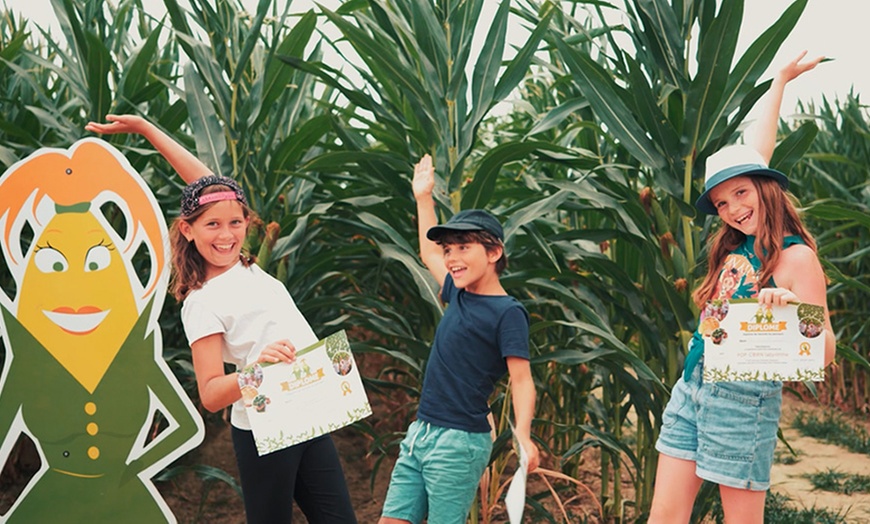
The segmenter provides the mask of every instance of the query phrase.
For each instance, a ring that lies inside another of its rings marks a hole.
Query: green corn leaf
[[[727,121],[719,120],[711,121],[711,128],[709,134],[710,140],[697,156],[695,166],[701,166],[698,162],[702,161],[715,152],[730,143],[734,134],[756,103],[769,89],[772,81],[766,81],[753,88],[743,97],[738,112]]]
[[[184,72],[186,102],[195,139],[198,157],[217,174],[232,177],[233,173],[231,164],[228,157],[225,136],[211,102],[205,91],[205,87],[192,64],[186,64]]]
[[[318,115],[305,122],[293,135],[287,137],[276,149],[273,153],[270,169],[276,172],[285,173],[293,166],[302,160],[305,154],[315,146],[321,138],[325,136],[331,128],[331,120],[329,115]]]
[[[798,162],[809,149],[819,131],[817,126],[812,122],[807,122],[795,131],[788,135],[775,149],[771,158],[770,165],[773,168],[787,174],[791,171],[793,166]]]
[[[224,470],[213,466],[202,464],[191,466],[191,470],[204,480],[220,481],[226,484],[236,492],[240,496],[242,496],[242,491],[240,486],[233,476]]]
[[[450,79],[445,94],[447,99],[456,102],[464,99],[466,95],[467,83],[465,72],[472,46],[472,42],[477,24],[481,16],[483,1],[479,0],[456,2],[449,6],[449,11],[446,15],[445,29],[449,38],[448,44],[451,63],[448,72]],[[459,113],[465,114],[464,110]]]
[[[389,48],[386,42],[381,42],[371,37],[358,28],[347,22],[344,18],[325,8],[321,7],[322,11],[330,21],[340,29],[346,38],[369,64],[374,66],[383,72],[384,78],[390,78],[395,85],[403,87],[411,92],[418,99],[425,99],[427,94],[425,89],[413,71],[408,69],[395,54],[393,49]]]
[[[337,14],[344,15],[348,15],[353,14],[354,11],[359,10],[366,8],[369,4],[368,0],[345,0],[341,5],[336,11]]]
[[[543,216],[546,216],[547,212],[554,209],[558,209],[569,197],[570,193],[563,191],[557,191],[556,193],[542,198],[536,199],[522,206],[513,208],[509,218],[504,222],[504,230],[505,238],[509,242],[518,229],[527,226]],[[557,272],[561,269],[557,267]]]
[[[469,129],[469,123],[477,123],[489,109],[494,95],[494,89],[500,68],[504,50],[510,4],[510,0],[503,0],[499,5],[482,47],[480,54],[474,68],[471,87],[472,113],[466,122],[463,131],[467,133]]]
[[[551,8],[539,22],[515,57],[509,62],[503,73],[499,78],[494,88],[488,86],[487,91],[492,93],[491,97],[486,102],[486,106],[478,106],[478,101],[474,101],[473,114],[464,124],[462,136],[463,140],[460,144],[460,152],[467,150],[471,145],[474,135],[474,131],[482,118],[491,108],[494,104],[503,100],[514,90],[527,74],[530,64],[541,41],[549,29],[550,23],[557,10]],[[497,75],[498,68],[494,71]],[[481,104],[486,99],[481,99]],[[500,51],[503,52],[503,44]],[[505,37],[506,33],[500,37]]]
[[[833,199],[815,202],[804,208],[804,212],[818,218],[830,221],[853,221],[866,228],[870,228],[870,216],[866,209],[855,208],[847,205],[844,203]]]
[[[378,246],[384,258],[396,261],[403,265],[411,275],[420,297],[426,300],[436,311],[442,311],[440,296],[440,284],[436,283],[430,272],[424,267],[420,263],[417,259],[406,251],[398,248],[395,245],[378,242]]]
[[[653,142],[647,137],[646,132],[638,123],[634,116],[633,111],[624,104],[616,86],[606,71],[586,54],[572,49],[557,39],[557,47],[572,73],[572,76],[589,102],[594,112],[607,126],[611,134],[621,142],[628,151],[643,164],[656,168],[660,168],[666,166],[666,161]]]
[[[638,63],[630,57],[626,56],[625,60],[627,65],[632,94],[636,99],[637,116],[641,125],[648,130],[651,137],[663,150],[664,156],[668,163],[667,168],[663,170],[666,175],[677,176],[681,171],[675,160],[682,156],[680,149],[680,138],[676,130],[659,108],[656,97],[648,83]]]
[[[463,209],[486,207],[494,192],[500,169],[507,163],[522,159],[531,154],[536,154],[545,159],[553,158],[557,155],[563,155],[559,161],[569,164],[588,165],[590,159],[581,153],[564,148],[548,142],[538,141],[504,143],[492,148],[481,161],[472,181],[464,190],[461,203]],[[548,153],[554,157],[547,157]]]
[[[589,107],[589,102],[584,98],[577,97],[566,101],[550,110],[542,116],[538,118],[536,122],[526,135],[526,138],[548,131],[562,125],[571,116],[582,109]]]
[[[300,58],[311,38],[316,27],[316,16],[313,11],[309,11],[304,14],[274,51],[274,59],[270,58],[266,67],[264,83],[259,105],[248,125],[253,128],[259,127],[273,110],[275,103],[286,89],[294,89],[289,85],[293,75],[293,68],[282,62],[281,57],[289,57]]]
[[[636,354],[621,341],[612,334],[609,330],[601,329],[589,323],[580,321],[554,321],[554,324],[573,327],[584,333],[599,337],[606,344],[616,350],[618,355],[628,363],[637,374],[639,378],[660,384],[659,380],[656,375]]]
[[[360,223],[370,228],[379,235],[385,235],[392,243],[395,246],[402,249],[406,252],[413,255],[417,252],[394,227],[379,217],[367,212],[357,212],[355,216]]]
[[[434,3],[428,0],[415,0],[408,4],[411,33],[404,43],[406,47],[419,47],[420,61],[426,68],[430,83],[437,87],[438,96],[443,97],[444,87],[449,84],[448,56],[449,50],[446,36],[434,11]]]
[[[339,71],[325,64],[317,62],[310,62],[291,56],[278,55],[279,60],[293,67],[305,72],[316,76],[327,85],[336,89],[348,98],[349,101],[363,109],[371,111],[382,111],[381,106],[368,95],[360,90],[355,90],[345,86],[338,80],[345,77]]]
[[[4,66],[4,61],[14,61],[16,56],[17,56],[30,35],[23,33],[16,35],[10,40],[7,43],[0,51],[0,70],[1,72]]]
[[[548,241],[535,226],[531,221],[521,226],[537,248],[540,254],[541,252],[553,267],[556,272],[561,272],[559,261]]]
[[[88,43],[88,58],[87,62],[88,70],[87,78],[90,104],[90,118],[94,120],[101,120],[109,111],[112,100],[112,94],[109,88],[109,76],[112,66],[112,61],[108,50],[100,39],[95,35],[88,32],[86,36]]]
[[[163,0],[165,6],[169,15],[172,25],[176,32],[189,36],[193,34],[187,22],[187,16],[176,0]],[[178,42],[189,56],[193,56],[193,51],[189,40],[183,39]]]
[[[705,129],[701,129],[697,143],[700,150],[712,140],[716,131],[715,124],[725,118],[736,109],[745,106],[744,102],[747,95],[753,88],[755,83],[769,66],[784,41],[795,26],[807,4],[807,0],[796,0],[771,27],[764,31],[748,48],[730,73],[725,90],[722,94],[720,103],[716,112],[707,120],[712,123]]]
[[[532,365],[549,362],[553,362],[567,366],[576,366],[582,364],[597,361],[595,360],[615,354],[615,350],[607,348],[596,348],[589,350],[579,350],[569,349],[552,351],[540,356],[534,357],[531,361]]]
[[[673,10],[666,0],[636,0],[635,4],[646,29],[645,35],[650,46],[649,50],[671,84],[678,87],[685,92],[689,84],[683,71],[686,71],[684,55],[684,36],[680,30],[678,21]]]
[[[76,68],[79,77],[85,77],[88,56],[86,31],[79,20],[74,5],[71,0],[51,0],[52,5],[59,25],[62,32],[65,36],[71,53],[72,52],[77,60],[69,60],[65,61],[68,67]]]
[[[158,25],[158,27],[151,33],[143,44],[132,56],[129,62],[125,67],[124,74],[120,82],[119,89],[124,98],[132,99],[137,98],[137,94],[147,85],[150,66],[155,61],[161,34],[162,25]]]
[[[704,39],[698,54],[698,72],[692,80],[687,96],[686,109],[686,119],[684,135],[688,149],[683,152],[682,157],[695,150],[702,149],[706,144],[699,141],[699,136],[710,136],[706,132],[716,124],[710,118],[717,118],[716,110],[720,105],[736,47],[743,13],[743,0],[733,0],[722,3],[718,14],[710,25],[709,33]]]
[[[851,362],[860,365],[866,371],[870,371],[870,363],[865,356],[856,351],[848,345],[844,344],[837,344],[837,355],[842,357]]]
[[[239,83],[242,75],[245,74],[249,60],[254,49],[261,36],[261,27],[273,0],[259,0],[257,7],[255,16],[244,42],[241,52],[237,58],[235,66],[235,71],[231,83],[235,85]]]
[[[176,34],[179,42],[187,41],[192,54],[189,55],[198,72],[199,82],[204,94],[206,85],[213,98],[212,103],[216,112],[225,121],[230,120],[231,110],[231,89],[224,79],[223,72],[212,53],[210,47],[194,38],[184,34]],[[186,64],[185,69],[185,75],[190,64]]]

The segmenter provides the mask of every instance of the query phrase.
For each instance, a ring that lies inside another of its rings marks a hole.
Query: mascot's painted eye
[[[59,251],[50,247],[38,248],[34,255],[34,262],[37,268],[44,273],[65,272],[68,268],[68,263],[63,254]]]
[[[90,272],[102,270],[108,266],[111,260],[109,247],[102,245],[98,245],[89,249],[85,262],[85,272]]]

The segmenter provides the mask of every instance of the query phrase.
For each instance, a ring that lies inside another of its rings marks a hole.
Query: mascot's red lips
[[[85,335],[95,330],[105,318],[111,310],[102,310],[94,306],[83,306],[77,309],[67,306],[62,306],[51,311],[43,310],[43,313],[54,323],[63,330],[69,333],[79,335]]]

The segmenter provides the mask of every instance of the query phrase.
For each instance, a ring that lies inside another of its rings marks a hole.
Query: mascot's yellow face
[[[137,320],[138,314],[126,266],[107,232],[90,212],[62,212],[53,217],[36,242],[32,255],[27,264],[22,281],[17,317],[22,324],[89,392],[93,392]]]

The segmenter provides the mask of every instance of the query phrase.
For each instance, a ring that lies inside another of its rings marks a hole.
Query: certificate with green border
[[[248,366],[239,372],[239,383],[259,455],[263,455],[306,441],[348,425],[369,416],[372,412],[359,372],[344,331],[339,331],[308,347],[297,351],[295,361],[291,363],[256,363]]]
[[[704,339],[704,370],[703,377],[705,382],[778,380],[785,381],[824,381],[825,329],[823,306],[803,303],[793,303],[783,306],[761,306],[756,299],[743,299],[734,301],[720,300],[707,307],[699,329]]]

